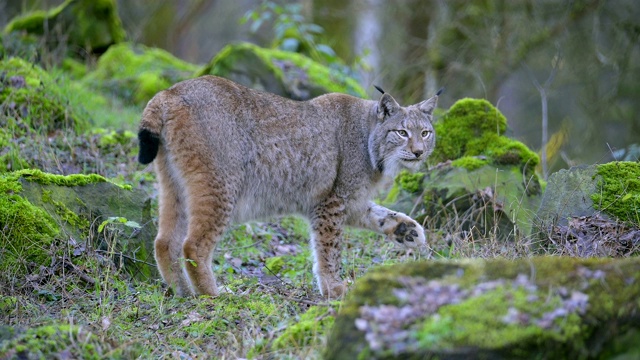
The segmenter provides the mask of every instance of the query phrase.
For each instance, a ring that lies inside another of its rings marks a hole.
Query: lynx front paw
[[[413,248],[424,245],[426,241],[425,239],[424,230],[416,221],[407,217],[406,219],[398,219],[398,225],[394,228],[393,233],[388,235],[388,239],[389,238],[397,243],[407,247]]]

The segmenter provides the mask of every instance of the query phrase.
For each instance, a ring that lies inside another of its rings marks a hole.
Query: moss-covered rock
[[[127,187],[118,186],[95,174],[66,176],[47,174],[37,170],[22,170],[0,175],[0,228],[3,232],[0,243],[3,259],[0,272],[8,276],[5,281],[12,282],[24,276],[30,268],[50,265],[51,259],[74,247],[85,248],[89,246],[108,250],[124,263],[130,273],[143,279],[154,278],[157,274],[153,262],[153,238],[157,230],[150,219],[150,205],[142,191],[134,191]]]
[[[475,157],[482,156],[484,161],[497,165],[512,165],[521,167],[531,174],[539,161],[538,155],[529,149],[522,143],[504,136],[507,129],[507,121],[502,113],[486,100],[465,98],[456,102],[435,125],[435,130],[437,137],[437,146],[430,159],[434,162],[440,162],[459,159],[465,157]],[[479,161],[467,158],[463,161],[457,161],[454,166],[477,168]]]
[[[589,166],[573,167],[570,169],[563,169],[552,174],[547,181],[547,186],[537,213],[538,221],[538,228],[542,222],[545,228],[550,227],[555,224],[566,225],[571,217],[589,216],[594,213],[593,203],[591,196],[597,192],[596,182],[600,178],[596,178],[596,165]],[[540,229],[542,233],[548,232]]]
[[[23,175],[22,171],[0,175],[0,227],[1,231],[0,242],[0,273],[5,274],[25,272],[27,264],[31,263],[40,264],[45,264],[50,257],[48,252],[60,230],[59,226],[48,212],[34,205],[22,196],[23,187],[20,179]]]
[[[425,173],[415,175],[400,174],[383,203],[391,208],[409,214],[432,230],[438,230],[448,234],[463,233],[472,233],[474,239],[495,238],[502,240],[511,240],[530,233],[533,216],[539,205],[541,197],[540,186],[536,177],[523,174],[518,167],[490,165],[481,160],[481,167],[476,167],[476,161],[470,160],[471,166],[453,166],[454,164],[441,164]],[[466,160],[470,158],[460,158]]]
[[[263,48],[249,43],[236,43],[225,47],[200,71],[199,75],[209,74],[224,77],[249,87],[267,91],[283,96],[298,100],[306,100],[325,93],[336,92],[344,93],[359,97],[366,97],[366,92],[355,80],[344,76],[337,72],[301,54],[274,49]]]
[[[177,82],[193,77],[199,67],[179,59],[162,49],[150,48],[137,44],[123,43],[110,47],[106,53],[102,55],[98,61],[96,69],[87,76],[86,81],[90,83],[98,83],[102,89],[111,93],[132,103],[143,105],[154,96],[157,92],[165,89]]]
[[[95,145],[90,144],[93,138],[80,138],[93,124],[126,126],[133,114],[137,122],[139,118],[139,108],[135,113],[129,108],[92,90],[86,83],[57,68],[46,70],[21,58],[7,58],[0,61],[0,172],[32,168],[37,168],[52,172],[89,172],[98,170]],[[76,77],[81,76],[82,69],[76,69]],[[70,66],[81,66],[76,62],[69,62]],[[119,123],[113,124],[115,118]]]
[[[597,184],[599,190],[591,195],[594,205],[594,207],[622,221],[629,222],[639,226],[640,224],[640,163],[636,162],[612,162],[606,164],[596,165],[596,173],[601,179]]]
[[[117,13],[116,0],[68,0],[58,6],[48,11],[35,11],[13,19],[4,29],[5,33],[24,31],[31,34],[41,35],[50,34],[61,35],[67,37],[67,44],[75,51],[83,48],[85,52],[94,53],[102,53],[111,45],[124,41],[126,35]],[[49,40],[52,46],[59,46],[59,38]]]
[[[4,115],[0,120],[0,124],[2,128],[14,131],[26,129],[14,129],[18,123],[29,129],[46,133],[61,129],[74,129],[79,132],[89,128],[89,116],[81,109],[74,109],[69,106],[69,97],[61,88],[53,77],[43,69],[20,58],[9,58],[0,61],[0,113]]]
[[[388,358],[488,359],[495,358],[608,358],[622,355],[632,358],[640,353],[640,258],[622,260],[545,257],[513,261],[502,260],[431,261],[381,267],[359,280],[343,305],[335,321],[325,354],[327,359]]]
[[[545,193],[536,217],[534,232],[541,241],[543,248],[558,248],[563,251],[571,250],[570,254],[580,256],[618,256],[636,253],[640,241],[635,234],[640,232],[640,165],[636,162],[612,162],[604,164],[578,167],[556,172],[550,176]]]

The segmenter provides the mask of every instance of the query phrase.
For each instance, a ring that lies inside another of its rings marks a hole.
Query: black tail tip
[[[156,134],[146,129],[141,129],[138,134],[139,146],[139,153],[138,160],[141,164],[145,165],[151,163],[155,158],[157,154],[159,146],[160,141],[160,137]]]

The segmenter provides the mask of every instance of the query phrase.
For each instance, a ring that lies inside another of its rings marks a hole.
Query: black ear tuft
[[[442,87],[437,91],[436,96],[440,96],[443,93],[445,89],[445,87]]]
[[[385,94],[385,91],[380,87],[376,85],[373,85],[376,89],[377,90],[382,94]]]

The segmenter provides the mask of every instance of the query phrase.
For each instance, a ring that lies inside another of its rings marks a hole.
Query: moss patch
[[[0,120],[4,128],[16,128],[16,122],[24,123],[29,129],[38,129],[44,132],[49,132],[54,130],[71,128],[77,131],[84,131],[89,127],[88,116],[84,111],[70,108],[68,99],[50,75],[43,69],[20,58],[8,58],[0,61],[0,68],[2,72],[0,92],[0,110],[6,117],[4,121]]]
[[[82,174],[76,174],[64,176],[65,175],[48,174],[36,169],[27,169],[14,172],[19,176],[30,182],[35,182],[44,185],[48,185],[52,184],[54,185],[71,187],[74,186],[82,186],[84,185],[102,182],[107,182],[107,179],[100,175],[94,174],[90,174],[86,175]]]
[[[34,199],[28,200],[24,187],[28,185],[24,181],[45,185],[51,185],[67,187],[75,187],[98,183],[107,182],[105,178],[96,174],[86,175],[74,175],[64,176],[45,173],[39,170],[29,169],[3,174],[0,178],[0,230],[0,250],[3,260],[0,264],[0,271],[12,275],[24,272],[30,264],[47,265],[56,252],[62,251],[53,245],[60,232],[62,227],[79,238],[89,230],[89,221],[87,217],[75,212],[66,204],[53,194],[51,187],[42,188],[38,202]]]
[[[451,165],[455,167],[460,167],[472,171],[482,167],[483,166],[488,164],[488,160],[473,156],[464,156],[453,161],[452,161]]]
[[[110,45],[124,41],[126,35],[117,13],[116,0],[67,0],[62,4],[48,11],[35,11],[13,19],[5,28],[5,33],[10,33],[16,31],[25,31],[29,33],[39,35],[63,33],[68,37],[67,42],[75,48],[82,48],[87,51],[100,53],[105,51]]]
[[[87,82],[98,82],[102,88],[131,103],[142,105],[152,98],[156,93],[169,87],[175,83],[192,77],[199,67],[181,60],[164,50],[155,48],[149,48],[142,45],[123,43],[109,47],[107,52],[100,57],[96,69],[87,76]]]
[[[507,128],[507,121],[503,114],[486,100],[465,98],[456,102],[442,118],[436,123],[435,128],[438,139],[437,145],[431,159],[437,162],[475,156],[486,156],[488,162],[501,165],[520,165],[532,173],[539,160],[539,156],[519,141],[507,138],[504,134]],[[478,167],[479,162],[466,159],[459,162],[454,166],[466,167],[467,166]]]
[[[274,49],[263,48],[249,43],[235,43],[227,46],[220,51],[209,64],[200,71],[199,75],[210,74],[225,77],[254,88],[260,88],[278,94],[298,99],[306,99],[330,92],[344,93],[359,97],[366,97],[366,93],[356,81],[341,74],[301,54]]]
[[[303,314],[299,316],[299,320],[290,326],[279,336],[273,341],[272,348],[276,350],[291,348],[299,348],[312,345],[312,343],[317,342],[328,329],[330,329],[334,322],[333,309],[329,307],[312,306]]]
[[[637,225],[640,224],[640,164],[636,162],[610,162],[612,163],[602,164],[597,166],[596,174],[602,176],[602,180],[598,182],[599,192],[592,195],[591,198],[596,208],[623,221],[630,222]]]
[[[413,173],[403,170],[396,178],[395,180],[401,189],[405,190],[411,193],[415,193],[419,192],[422,188],[422,184],[425,174],[420,172]]]
[[[22,187],[20,180],[22,174],[17,172],[0,175],[0,230],[0,254],[3,259],[0,263],[0,273],[7,274],[13,274],[23,272],[30,261],[38,264],[45,264],[50,257],[48,251],[60,229],[51,216],[44,210],[35,206],[21,196]]]

